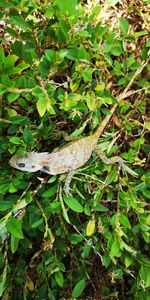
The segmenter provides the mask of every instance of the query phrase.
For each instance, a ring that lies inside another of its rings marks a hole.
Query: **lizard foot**
[[[70,193],[70,183],[73,175],[73,171],[71,170],[70,170],[67,175],[64,186],[64,191],[66,194],[67,195],[71,194]]]

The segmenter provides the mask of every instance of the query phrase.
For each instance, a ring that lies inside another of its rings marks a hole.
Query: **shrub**
[[[118,1],[89,1],[65,0],[39,1],[17,0],[9,1],[1,0],[2,9],[0,14],[2,35],[1,39],[0,60],[1,127],[0,152],[2,163],[0,193],[0,212],[1,216],[0,227],[1,244],[0,265],[1,272],[0,293],[2,299],[67,299],[71,298],[112,299],[132,299],[145,300],[149,299],[150,275],[149,248],[150,230],[149,197],[150,172],[147,161],[150,149],[148,139],[150,127],[148,97],[148,74],[150,67],[148,59],[150,44],[148,36],[148,1],[139,1],[129,6]],[[66,196],[63,191],[63,187],[66,175],[52,176],[38,173],[25,173],[11,168],[7,162],[13,154],[21,154],[27,151],[50,152],[55,148],[64,144],[59,133],[63,130],[75,137],[90,134],[106,115],[110,114],[110,108],[122,92],[128,88],[128,93],[122,101],[99,142],[109,157],[117,153],[128,162],[129,167],[134,169],[138,175],[137,179],[131,175],[122,174],[117,165],[106,165],[93,155],[86,165],[75,171],[71,184],[72,196]]]

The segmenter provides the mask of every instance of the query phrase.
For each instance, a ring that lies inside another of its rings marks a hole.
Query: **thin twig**
[[[142,66],[138,69],[136,71],[129,83],[125,89],[124,92],[125,93],[128,91],[135,79],[143,70],[148,63],[150,58],[148,58],[146,62],[142,64]]]
[[[121,100],[133,95],[134,94],[138,93],[144,90],[150,89],[150,86],[146,86],[148,87],[144,87],[140,89],[132,91],[133,90],[126,92],[124,95],[125,90],[119,97],[118,96],[119,100]]]
[[[150,58],[148,58],[145,63],[143,63],[141,67],[137,69],[130,81],[126,87],[123,92],[118,98],[119,100],[121,99],[123,99],[129,96],[126,96],[128,91],[130,88],[132,84],[136,78],[143,70],[148,63]],[[139,92],[137,91],[139,90],[135,91],[133,92]]]
[[[41,187],[42,187],[45,182],[46,184],[46,182],[49,177],[49,175],[48,175],[44,178],[42,178],[41,182],[34,191],[31,192],[31,196],[33,197],[36,195],[34,194],[38,194],[37,193]]]
[[[75,225],[71,224],[72,226],[79,235],[83,237],[83,239],[87,242],[85,243],[89,243],[88,239],[84,237],[82,233],[77,229]],[[102,264],[103,262],[103,258],[101,254],[97,251],[96,250],[96,254],[100,257]],[[93,244],[92,247],[94,250],[95,252],[95,247]]]

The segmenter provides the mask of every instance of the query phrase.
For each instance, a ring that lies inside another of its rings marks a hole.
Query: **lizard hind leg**
[[[111,158],[107,158],[102,150],[97,146],[94,150],[95,151],[102,161],[103,162],[106,164],[110,164],[119,163],[121,166],[124,160],[119,156],[114,156]]]
[[[65,141],[69,142],[72,141],[79,139],[81,137],[76,137],[70,136],[67,132],[63,131],[58,131],[60,132],[53,133],[53,137],[57,138],[58,137],[63,137]]]
[[[119,156],[115,156],[111,158],[107,158],[102,150],[97,146],[94,150],[100,158],[105,164],[111,164],[118,163],[119,165],[119,169],[122,169],[123,173],[128,173],[135,177],[138,177],[138,174],[127,166],[124,162],[124,160]]]
[[[69,170],[69,171],[66,178],[64,186],[64,191],[66,195],[69,195],[70,185],[73,175],[73,170]]]

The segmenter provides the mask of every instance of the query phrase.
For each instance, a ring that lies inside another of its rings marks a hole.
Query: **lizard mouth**
[[[23,163],[19,163],[21,164],[17,163],[18,158],[20,158],[20,156],[16,155],[14,155],[9,161],[9,163],[12,167],[19,168],[17,169],[25,167],[25,164]]]
[[[9,161],[9,163],[12,167],[16,167],[16,161],[17,157],[14,155]]]

